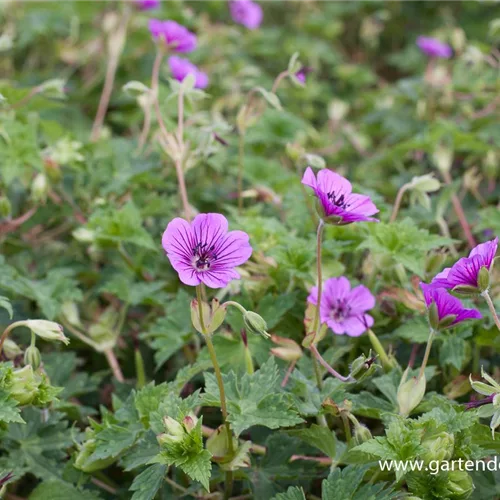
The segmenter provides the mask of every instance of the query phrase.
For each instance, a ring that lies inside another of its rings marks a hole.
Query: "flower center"
[[[330,312],[330,316],[334,321],[339,323],[345,320],[349,315],[351,310],[351,306],[347,305],[345,299],[341,299],[336,301],[333,306]]]
[[[192,253],[193,257],[192,262],[193,267],[198,271],[204,271],[210,269],[211,265],[213,261],[217,260],[217,256],[213,249],[215,249],[214,245],[208,247],[208,243],[197,243],[195,247],[192,249]]]
[[[337,196],[335,192],[331,190],[327,195],[329,201],[334,205],[345,210],[349,205],[344,194]]]

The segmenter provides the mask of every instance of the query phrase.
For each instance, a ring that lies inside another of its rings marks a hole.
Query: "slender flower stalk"
[[[371,329],[368,329],[368,336],[373,348],[377,354],[380,360],[385,371],[390,371],[393,365],[386,352],[383,346],[375,334]]]
[[[394,204],[393,210],[389,221],[391,223],[395,221],[399,212],[402,200],[404,195],[409,188],[409,184],[404,184],[399,190],[396,197]]]
[[[207,333],[204,321],[202,305],[203,301],[201,287],[199,284],[196,289],[200,324],[214,369],[215,375],[219,390],[220,396],[221,409],[223,424],[226,429],[228,451],[230,456],[234,455],[233,438],[229,422],[227,420],[227,412],[226,399],[224,385],[220,368],[216,355],[215,349],[212,342],[210,334]],[[225,498],[229,498],[231,494],[233,479],[232,471],[226,471],[226,487]]]
[[[183,160],[185,152],[184,137],[184,99],[183,88],[181,84],[178,94],[178,119],[177,136],[179,148],[178,157],[174,162],[179,186],[180,194],[183,206],[185,216],[189,221],[191,218],[191,213],[188,198],[183,168]]]
[[[320,324],[319,317],[320,319],[320,308],[322,296],[322,237],[324,229],[324,223],[322,219],[320,219],[317,230],[317,293],[315,314],[313,324],[313,332],[317,335]]]
[[[343,382],[347,382],[352,380],[350,376],[344,377],[328,364],[328,363],[321,355],[317,349],[315,344],[311,344],[310,349],[315,357],[320,364],[332,375]]]
[[[485,300],[487,304],[493,319],[499,331],[500,331],[500,318],[499,318],[492,300],[488,289],[487,289],[481,293],[481,295]]]
[[[430,354],[432,345],[435,335],[435,331],[431,328],[427,343],[425,352],[421,367],[419,373],[418,378],[419,380],[423,377],[425,370]]]
[[[238,196],[238,210],[241,215],[243,207],[243,198],[242,194],[243,190],[243,184],[244,162],[245,135],[244,131],[239,134],[238,151],[238,178],[237,182]]]

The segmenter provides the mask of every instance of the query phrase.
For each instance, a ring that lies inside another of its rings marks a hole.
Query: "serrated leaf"
[[[133,493],[131,500],[153,500],[161,487],[167,470],[167,466],[160,464],[153,464],[147,468],[135,477],[130,489]]]
[[[279,387],[279,372],[272,357],[252,375],[246,374],[240,378],[233,372],[223,375],[228,411],[228,419],[236,435],[255,425],[261,425],[272,429],[292,426],[302,422],[294,406],[291,397]],[[218,406],[220,401],[218,386],[214,375],[206,372],[205,377],[206,384],[204,398],[208,405]]]
[[[291,487],[284,493],[280,493],[274,496],[271,500],[306,500],[306,498],[303,489],[299,487]]]
[[[465,340],[455,335],[449,335],[444,338],[440,350],[439,356],[441,365],[452,365],[460,371],[466,360],[467,345]]]
[[[111,458],[115,458],[120,454],[132,446],[136,440],[139,433],[139,429],[134,429],[123,427],[116,425],[111,425],[96,434],[96,447],[89,460],[89,462]]]
[[[25,423],[22,417],[21,418],[20,410],[17,406],[17,402],[15,400],[11,399],[8,393],[0,390],[0,422],[10,423],[9,422]]]
[[[347,500],[352,499],[356,490],[361,483],[368,467],[361,467],[349,466],[344,469],[337,468],[322,482],[322,500],[332,500],[338,498],[338,499]]]
[[[210,491],[209,481],[211,476],[211,454],[207,450],[203,450],[198,454],[189,458],[189,459],[178,466],[193,479],[199,481],[207,491]]]
[[[289,435],[298,437],[307,443],[321,450],[323,453],[331,458],[335,458],[336,454],[336,440],[335,435],[329,428],[317,425],[318,424],[313,424],[308,428],[287,431]]]
[[[102,497],[91,491],[86,491],[78,488],[66,482],[60,481],[44,481],[36,487],[30,495],[28,500],[69,500],[67,499],[76,500],[98,500]]]

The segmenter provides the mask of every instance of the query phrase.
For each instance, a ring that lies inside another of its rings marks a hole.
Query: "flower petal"
[[[311,167],[307,167],[306,171],[304,173],[301,183],[312,188],[316,191],[317,183],[316,178],[313,171]]]
[[[319,171],[317,177],[317,188],[324,193],[328,194],[334,192],[337,198],[343,195],[345,196],[350,195],[352,191],[352,187],[350,182],[346,179],[340,175],[328,169],[324,168]]]
[[[358,194],[353,193],[348,196],[346,200],[347,204],[347,211],[352,212],[366,216],[370,216],[375,214],[379,212],[379,211],[369,196]]]
[[[231,280],[236,279],[240,279],[240,275],[235,271],[231,269],[221,270],[213,271],[213,270],[201,272],[198,275],[201,281],[207,286],[211,288],[223,288],[227,286]]]
[[[348,298],[348,305],[350,306],[352,313],[363,313],[363,312],[373,308],[375,305],[375,298],[367,287],[360,285],[354,288],[353,288]]]
[[[228,221],[223,215],[215,213],[208,213],[206,214],[200,214],[195,217],[191,224],[192,229],[195,237],[196,243],[207,246],[209,248],[218,244],[225,236],[228,230]]]
[[[213,271],[220,269],[232,268],[241,265],[249,259],[253,250],[249,243],[249,238],[248,234],[242,231],[231,231],[223,238],[221,238],[215,246],[214,251],[217,257],[212,266]]]
[[[343,321],[343,325],[345,329],[346,335],[353,337],[357,337],[364,333],[365,331],[373,325],[374,321],[372,316],[367,314],[359,316],[351,316],[347,318]]]
[[[489,269],[494,258],[497,252],[498,244],[498,237],[494,238],[496,239],[477,245],[470,253],[469,258],[473,257],[477,255],[481,256],[482,260],[482,265],[486,266]]]
[[[181,218],[174,218],[168,225],[162,236],[162,245],[168,256],[170,261],[190,262],[192,257],[192,250],[195,245],[195,241],[192,229],[188,222]]]

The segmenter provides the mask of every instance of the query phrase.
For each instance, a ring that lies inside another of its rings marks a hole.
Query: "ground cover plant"
[[[500,424],[500,273],[497,254],[500,219],[498,90],[500,26],[493,4],[465,2],[255,2],[248,0],[194,2],[139,0],[128,2],[2,2],[0,10],[0,497],[12,500],[217,498],[293,500],[492,499],[500,498],[496,429]]]

